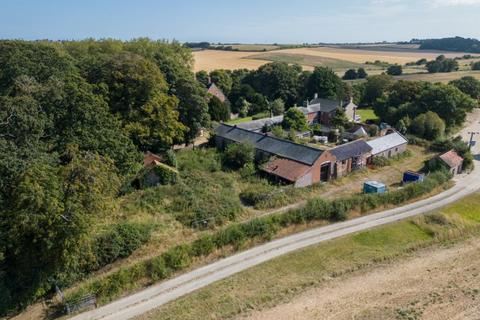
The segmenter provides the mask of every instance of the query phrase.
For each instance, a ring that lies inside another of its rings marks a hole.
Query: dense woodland
[[[367,81],[351,85],[342,81],[331,69],[319,67],[312,72],[302,70],[301,66],[282,63],[270,63],[254,71],[242,70],[231,71],[219,70],[194,74],[192,70],[192,54],[188,48],[176,43],[139,39],[126,42],[112,40],[96,41],[92,40],[56,42],[0,41],[0,293],[0,314],[25,305],[48,293],[57,281],[67,284],[76,279],[76,271],[89,272],[129,254],[141,240],[139,229],[122,226],[98,239],[98,247],[117,236],[132,239],[122,244],[120,251],[97,261],[98,265],[85,270],[85,244],[89,241],[95,219],[109,211],[136,173],[141,169],[143,152],[167,153],[174,144],[192,142],[202,128],[210,128],[213,121],[227,120],[232,112],[243,115],[280,114],[318,93],[320,97],[346,101],[352,96],[360,106],[372,106],[381,119],[397,127],[400,131],[431,140],[437,140],[462,125],[468,112],[477,106],[480,95],[480,82],[470,77],[447,84],[395,81],[388,75],[367,77]],[[226,104],[207,95],[206,88],[210,81],[216,83],[228,97]],[[183,184],[175,188],[181,195]],[[72,270],[72,274],[65,274],[65,270]],[[231,202],[240,203],[238,197]]]
[[[480,41],[476,39],[465,38],[459,37],[453,37],[449,38],[436,39],[418,40],[411,40],[414,42],[420,42],[420,50],[441,50],[448,51],[463,52],[480,53]]]

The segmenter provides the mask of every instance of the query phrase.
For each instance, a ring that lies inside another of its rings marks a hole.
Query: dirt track
[[[264,311],[251,314],[237,319],[263,320],[352,319],[480,319],[480,245],[477,238],[450,248],[440,248],[421,251],[411,258],[400,262],[355,273],[328,282],[321,287],[307,291],[289,302]]]

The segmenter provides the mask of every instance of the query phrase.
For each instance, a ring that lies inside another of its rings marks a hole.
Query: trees
[[[368,75],[364,68],[358,68],[357,74],[359,79],[364,79],[368,77]]]
[[[209,110],[209,114],[212,121],[228,121],[230,118],[230,109],[227,103],[222,103],[216,96],[212,96],[210,99],[208,106]]]
[[[342,78],[344,80],[354,80],[359,78],[359,75],[355,69],[351,69],[347,70]]]
[[[339,100],[345,97],[342,90],[343,86],[341,79],[329,68],[323,67],[316,67],[313,72],[310,76],[307,82],[306,87],[306,92],[308,97],[313,97],[316,93],[320,97],[330,99]]]
[[[393,83],[393,78],[388,75],[377,75],[368,77],[365,86],[364,98],[364,102],[368,104],[374,104],[378,98],[382,97],[387,91]]]
[[[435,113],[430,111],[416,117],[411,123],[409,128],[412,133],[419,137],[424,138],[428,140],[434,140],[443,137],[445,130],[445,122]]]
[[[278,98],[279,99],[276,99],[272,102],[269,105],[269,109],[273,115],[278,116],[276,115],[281,115],[284,113],[285,109],[285,104],[282,99]]]
[[[471,68],[472,66],[472,70],[480,70],[480,61],[478,61],[473,63],[472,62]]]
[[[461,79],[450,81],[452,82],[448,83],[458,88],[459,90],[468,95],[472,98],[478,100],[480,99],[480,81],[475,78],[471,76],[465,76],[467,77],[462,77]]]
[[[389,66],[386,72],[388,75],[395,76],[401,75],[403,72],[402,66],[400,65],[392,65],[390,66]]]
[[[272,100],[280,98],[288,105],[294,105],[299,99],[299,76],[302,71],[301,67],[297,65],[288,65],[287,63],[279,62],[273,62],[261,66],[258,70],[253,72],[245,78],[245,82],[251,85],[252,88],[269,99]]]
[[[253,163],[255,156],[255,150],[252,144],[246,143],[230,143],[227,147],[223,155],[224,164],[228,167],[232,169],[239,169],[245,167],[248,163]]]
[[[206,89],[209,84],[210,81],[209,76],[207,72],[203,70],[202,70],[200,71],[199,71],[195,74],[196,80],[200,83],[201,83]]]
[[[296,131],[302,131],[306,130],[307,126],[307,124],[305,116],[301,110],[297,108],[291,108],[286,111],[286,112],[284,116],[283,122],[282,124],[284,128]]]
[[[429,73],[448,72],[450,72],[458,70],[459,66],[457,61],[453,59],[449,59],[444,56],[445,55],[441,55],[436,58],[436,60],[429,61],[426,65],[426,67]]]
[[[233,82],[232,78],[229,71],[221,69],[213,70],[210,74],[210,80],[218,86],[227,97],[232,88]]]
[[[337,108],[337,109],[334,116],[331,119],[331,123],[334,127],[339,128],[345,128],[345,127],[349,122],[349,121],[348,117],[347,117],[344,109],[340,107],[341,108]]]

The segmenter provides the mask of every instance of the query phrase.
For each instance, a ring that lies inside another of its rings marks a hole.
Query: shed
[[[463,163],[464,159],[457,154],[454,150],[451,150],[439,156],[439,159],[448,167],[450,172],[454,175],[456,174],[460,174],[462,171]]]
[[[377,138],[367,142],[372,148],[372,157],[381,157],[390,158],[394,156],[402,153],[406,151],[406,147],[408,143],[408,141],[404,136],[397,132],[392,133],[379,138]]]
[[[378,193],[385,193],[387,192],[387,188],[385,184],[375,181],[368,181],[364,183],[363,191],[365,194]]]
[[[403,178],[402,183],[423,182],[425,177],[425,175],[424,174],[411,171],[407,171],[403,173]]]

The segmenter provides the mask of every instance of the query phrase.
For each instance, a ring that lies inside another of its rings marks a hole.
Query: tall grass
[[[68,296],[68,300],[87,292],[94,293],[100,302],[108,302],[124,292],[141,286],[140,279],[145,283],[150,283],[168,278],[172,273],[189,267],[195,259],[210,254],[213,250],[231,246],[237,250],[244,247],[247,242],[254,240],[262,242],[270,239],[276,235],[278,231],[292,225],[297,225],[320,220],[338,221],[346,219],[349,212],[356,210],[364,212],[388,205],[397,205],[426,194],[448,181],[450,177],[448,173],[440,172],[431,173],[422,183],[411,184],[400,190],[384,194],[376,194],[360,195],[329,201],[321,199],[315,199],[308,201],[304,207],[276,215],[261,217],[242,223],[235,223],[210,235],[204,235],[193,243],[183,244],[172,248],[157,257],[128,268],[124,268],[108,276],[94,281],[76,290]]]

